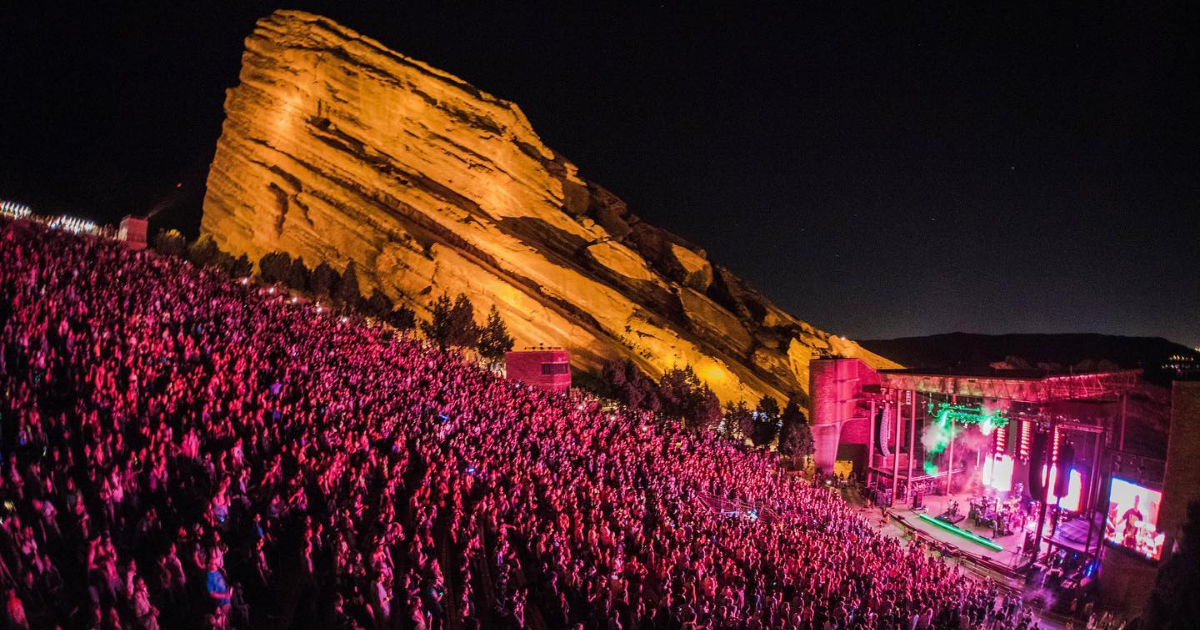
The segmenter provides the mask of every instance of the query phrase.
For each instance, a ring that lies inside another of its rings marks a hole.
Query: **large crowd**
[[[613,409],[584,394],[550,394],[509,382],[383,326],[288,300],[168,256],[130,251],[102,238],[71,236],[21,222],[0,222],[0,584],[7,628],[406,628],[422,630],[493,628],[863,629],[903,630],[1037,627],[1017,599],[912,545],[884,536],[832,491],[781,473],[772,456],[629,410]]]

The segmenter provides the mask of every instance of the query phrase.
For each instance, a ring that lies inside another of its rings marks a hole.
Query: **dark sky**
[[[547,144],[577,163],[585,176],[622,196],[635,213],[696,243],[797,315],[836,334],[865,338],[949,332],[1088,332],[1161,336],[1200,347],[1200,58],[1195,15],[1172,9],[1112,8],[1020,10],[1005,2],[970,9],[961,1],[915,11],[855,9],[841,2],[715,11],[669,2],[638,9],[529,9],[525,2],[485,9],[457,3],[413,4],[393,1],[376,5],[308,1],[284,5],[322,13],[521,106]],[[146,12],[38,10],[50,3],[15,3],[0,20],[3,91],[0,95],[0,198],[27,201],[43,212],[70,211],[108,221],[170,201],[158,224],[197,230],[204,177],[221,129],[223,90],[236,84],[242,40],[274,3],[242,1],[180,8],[164,2]]]

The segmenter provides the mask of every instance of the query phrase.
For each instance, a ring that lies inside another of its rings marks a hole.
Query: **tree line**
[[[752,408],[742,401],[722,405],[712,390],[689,365],[668,369],[657,383],[629,360],[614,360],[603,366],[599,393],[637,409],[680,420],[687,427],[711,430],[729,439],[746,438],[761,449],[777,441],[776,448],[781,455],[792,458],[805,457],[813,453],[813,436],[799,401],[794,394],[783,407],[768,394]],[[268,252],[257,261],[260,279],[268,284],[281,284],[292,290],[327,301],[335,308],[353,310],[404,331],[419,327],[414,311],[402,304],[395,304],[377,288],[367,297],[362,296],[354,261],[350,261],[341,273],[324,261],[310,269],[301,256],[294,259],[286,252]],[[464,293],[452,298],[444,294],[429,302],[430,320],[418,323],[426,338],[442,350],[452,348],[476,350],[493,370],[515,343],[494,304],[481,325],[476,323],[474,306]],[[178,231],[159,231],[152,244],[157,253],[185,258],[197,266],[213,268],[235,279],[252,276],[255,264],[244,254],[237,258],[221,250],[209,234],[190,242]]]
[[[687,427],[711,430],[724,437],[747,439],[760,448],[767,447],[777,440],[776,449],[783,456],[793,458],[807,457],[815,451],[812,433],[797,395],[792,395],[782,409],[774,397],[765,394],[752,409],[743,401],[727,403],[723,409],[713,390],[698,376],[690,365],[675,367],[665,372],[657,384],[632,361],[627,359],[607,362],[602,370],[600,393],[631,407],[678,419]]]
[[[340,273],[324,260],[310,269],[301,256],[294,259],[286,252],[269,252],[258,260],[259,277],[268,284],[281,284],[296,292],[327,300],[333,307],[352,310],[387,323],[400,330],[417,329],[416,312],[402,304],[395,304],[377,288],[367,297],[362,296],[354,260]],[[466,295],[461,293],[452,301],[446,294],[430,302],[431,320],[420,324],[420,328],[429,340],[443,350],[448,348],[473,349],[494,368],[514,346],[514,341],[496,307],[492,306],[482,327],[475,323],[473,305]],[[255,267],[246,254],[237,258],[221,250],[210,235],[203,235],[190,243],[178,230],[161,231],[155,236],[153,247],[158,253],[185,258],[197,266],[214,268],[234,278],[250,277]]]
[[[442,350],[452,347],[476,349],[493,369],[503,360],[506,352],[512,349],[514,342],[495,305],[491,306],[484,324],[480,326],[475,323],[474,307],[465,294],[460,293],[452,302],[447,295],[438,296],[430,305],[431,320],[421,323],[422,332]]]

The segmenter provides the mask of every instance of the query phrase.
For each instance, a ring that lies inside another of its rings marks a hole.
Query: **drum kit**
[[[969,500],[970,509],[968,517],[975,526],[992,528],[993,537],[998,537],[1010,535],[1015,531],[1019,531],[1024,525],[1025,515],[1018,497],[1002,501],[993,497],[983,496]]]

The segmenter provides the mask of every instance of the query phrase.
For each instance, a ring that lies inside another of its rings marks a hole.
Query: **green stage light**
[[[987,538],[979,536],[968,531],[946,522],[929,516],[925,514],[918,514],[919,518],[924,521],[950,532],[958,535],[995,551],[1003,551],[1003,547]]]
[[[959,426],[978,425],[982,434],[988,436],[996,429],[1007,425],[1008,421],[1003,410],[987,411],[982,406],[974,407],[945,403],[941,403],[935,408],[931,401],[928,406],[928,411],[936,417],[936,423],[929,429],[933,429],[932,438],[933,442],[927,450],[927,455],[936,455],[944,452],[953,438],[958,436]],[[936,468],[930,460],[926,462],[926,472],[931,475],[936,474]]]
[[[940,403],[937,408],[936,415],[938,422],[943,425],[948,425],[951,420],[959,424],[968,425],[979,425],[982,433],[987,436],[996,429],[1008,425],[1008,420],[1004,410],[986,410],[982,406],[976,407],[944,403]],[[931,402],[930,411],[933,411]]]

